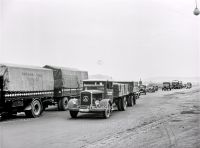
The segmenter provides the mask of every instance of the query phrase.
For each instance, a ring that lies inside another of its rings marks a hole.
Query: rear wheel
[[[68,98],[66,97],[62,97],[64,98],[59,99],[58,104],[58,110],[62,111],[66,111],[68,108]]]
[[[135,105],[136,104],[136,100],[133,96],[133,104]]]
[[[35,118],[40,116],[42,112],[43,108],[42,110],[42,106],[39,100],[32,100],[31,105],[31,110],[26,110],[25,113],[27,117]]]
[[[133,99],[135,98],[132,96],[131,95],[128,99],[129,101],[128,102],[128,106],[131,106],[132,107],[134,103]]]
[[[70,111],[70,114],[72,118],[77,118],[78,112],[79,111]]]
[[[122,111],[121,105],[122,107],[121,103],[122,104],[121,98],[118,98],[118,100],[117,107],[119,111]]]
[[[121,98],[121,107],[122,111],[125,111],[127,107],[127,102],[126,97],[122,97],[124,98]]]
[[[103,117],[106,119],[110,117],[111,113],[111,107],[110,103],[108,103],[108,107],[107,108],[103,113]]]

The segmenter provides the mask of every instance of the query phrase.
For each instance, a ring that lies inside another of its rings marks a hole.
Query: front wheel
[[[106,119],[110,117],[111,113],[111,107],[110,103],[108,103],[108,107],[107,108],[103,113],[103,117]]]
[[[78,112],[79,111],[70,111],[70,114],[72,118],[77,118]]]
[[[32,100],[31,105],[31,110],[26,110],[25,113],[27,117],[35,118],[40,116],[42,112],[43,108],[42,110],[42,106],[39,100]]]

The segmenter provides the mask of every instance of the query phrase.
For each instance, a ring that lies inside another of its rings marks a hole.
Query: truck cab
[[[170,82],[163,82],[163,84],[162,91],[169,90],[171,90],[171,86]]]
[[[3,98],[3,78],[4,77],[0,76],[0,111],[3,107],[3,101],[4,103]]]
[[[80,94],[80,99],[78,99],[74,98],[69,101],[68,106],[69,111],[72,118],[76,118],[78,114],[78,112],[86,113],[90,112],[91,113],[100,112],[103,114],[104,118],[108,118],[110,115],[112,109],[113,97],[113,83],[112,81],[100,80],[84,80],[83,83],[83,89]]]
[[[146,96],[146,85],[141,85],[139,86],[140,94],[145,94]]]

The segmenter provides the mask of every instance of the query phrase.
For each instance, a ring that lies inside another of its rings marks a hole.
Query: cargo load
[[[53,90],[54,88],[53,72],[50,70],[44,68],[36,67],[30,67],[10,65],[5,65],[1,64],[0,67],[0,77],[2,77],[4,82],[3,91],[46,91]]]
[[[113,86],[113,97],[119,97],[124,96],[129,94],[129,89],[128,91],[129,87],[128,89],[128,84],[126,84],[114,83]]]
[[[53,66],[47,65],[45,65],[44,68],[51,69],[53,70],[54,82],[54,87],[55,89],[66,88],[74,88],[74,89],[82,87],[83,83],[82,81],[85,79],[88,79],[88,72],[86,71],[81,71],[77,69],[67,68]]]

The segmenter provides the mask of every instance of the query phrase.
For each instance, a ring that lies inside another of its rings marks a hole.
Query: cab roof
[[[114,81],[103,79],[86,79],[88,80],[83,80],[83,82],[112,82]]]
[[[93,94],[97,94],[104,93],[104,91],[100,90],[85,90],[81,92],[89,92]]]

